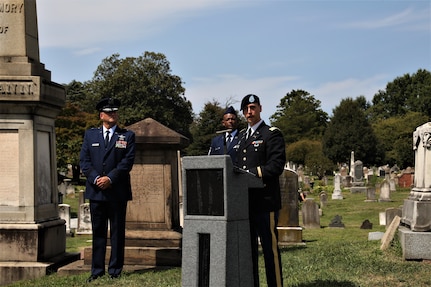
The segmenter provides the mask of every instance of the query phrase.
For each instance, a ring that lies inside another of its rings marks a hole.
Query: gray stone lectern
[[[39,60],[38,32],[35,0],[17,0],[13,1],[1,1],[0,6],[0,157],[0,229],[0,285],[18,280],[35,278],[45,275],[48,269],[65,257],[66,226],[65,220],[59,218],[58,207],[57,174],[55,148],[55,119],[65,102],[65,92],[62,86],[51,81],[51,74]]]
[[[182,161],[183,165],[184,207],[184,220],[182,258],[182,286],[194,286],[198,287],[215,286],[242,286],[246,287],[253,286],[253,278],[248,207],[248,187],[262,187],[262,181],[251,175],[244,173],[234,173],[230,156],[221,156],[208,156],[184,157]]]

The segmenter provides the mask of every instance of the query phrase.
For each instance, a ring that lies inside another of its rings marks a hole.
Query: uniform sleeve
[[[99,175],[97,171],[93,166],[90,153],[90,144],[89,133],[88,129],[85,133],[82,146],[80,153],[80,167],[83,173],[86,177],[89,182],[93,183],[98,175]]]

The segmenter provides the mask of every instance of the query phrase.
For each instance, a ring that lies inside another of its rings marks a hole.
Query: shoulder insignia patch
[[[268,129],[272,132],[277,130],[280,131],[280,129],[276,127],[271,127]]]

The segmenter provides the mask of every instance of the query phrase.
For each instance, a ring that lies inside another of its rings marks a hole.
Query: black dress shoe
[[[120,276],[120,274],[112,274],[111,276],[110,274],[110,279],[118,279]]]
[[[93,281],[103,276],[104,275],[90,275],[90,276],[87,280],[88,283]]]

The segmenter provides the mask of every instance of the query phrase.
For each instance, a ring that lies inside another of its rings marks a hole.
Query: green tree
[[[95,109],[96,104],[102,97],[115,97],[121,100],[122,104],[120,111],[120,124],[128,125],[148,117],[152,118],[187,137],[191,136],[189,127],[193,120],[192,107],[190,102],[185,98],[181,80],[179,77],[171,74],[169,63],[163,54],[145,52],[142,57],[121,59],[117,53],[103,60],[98,67],[92,80],[82,83],[74,80],[65,86],[66,94],[66,105],[56,120],[56,127],[58,166],[60,170],[65,170],[68,164],[72,164],[75,168],[79,162],[79,154],[84,132],[88,128],[100,125],[98,113]]]
[[[315,140],[310,140],[304,139],[291,144],[286,148],[286,156],[288,161],[296,164],[305,166],[308,172],[309,172],[320,177],[327,173],[329,171],[333,171],[335,167],[331,160],[326,157],[323,152],[322,145],[321,141]]]
[[[428,70],[420,69],[412,75],[406,74],[402,77],[398,77],[393,81],[388,83],[385,90],[380,90],[374,96],[372,100],[373,105],[370,110],[371,116],[374,120],[381,119],[386,119],[391,117],[404,115],[408,112],[419,112],[431,117],[431,74]]]
[[[307,92],[302,90],[293,90],[281,99],[276,111],[270,118],[271,124],[278,127],[282,132],[284,136],[286,144],[292,143],[302,139],[319,139],[323,134],[327,124],[328,116],[320,107],[320,102]]]
[[[396,164],[401,168],[405,168],[409,166],[414,166],[414,154],[412,148],[412,134],[416,128],[429,120],[429,117],[418,112],[408,112],[402,116],[396,116],[386,119],[378,121],[373,124],[373,129],[378,140],[379,146],[386,153],[382,163],[392,165]]]
[[[80,171],[79,166],[79,155],[85,130],[91,127],[96,126],[99,122],[97,115],[82,111],[78,106],[70,102],[66,102],[65,106],[57,117],[55,122],[56,140],[56,144],[57,164],[59,171],[66,172],[68,164],[72,164],[73,176],[73,180],[78,183],[79,180],[79,175]]]
[[[331,118],[322,140],[324,154],[335,163],[340,163],[349,162],[351,151],[355,151],[355,157],[359,159],[365,164],[374,164],[379,158],[377,146],[377,139],[363,109],[363,100],[360,96],[358,101],[351,98],[343,99],[340,104],[333,111],[333,115]]]
[[[92,96],[98,99],[105,97],[115,97],[121,100],[122,104],[121,110],[121,122],[127,126],[148,117],[152,118],[187,137],[190,137],[189,127],[193,120],[192,106],[190,101],[188,101],[184,95],[185,90],[182,86],[181,78],[175,75],[171,74],[170,65],[165,56],[161,53],[145,52],[143,56],[137,57],[128,57],[121,59],[117,53],[104,59],[97,69],[89,87],[92,93]]]

